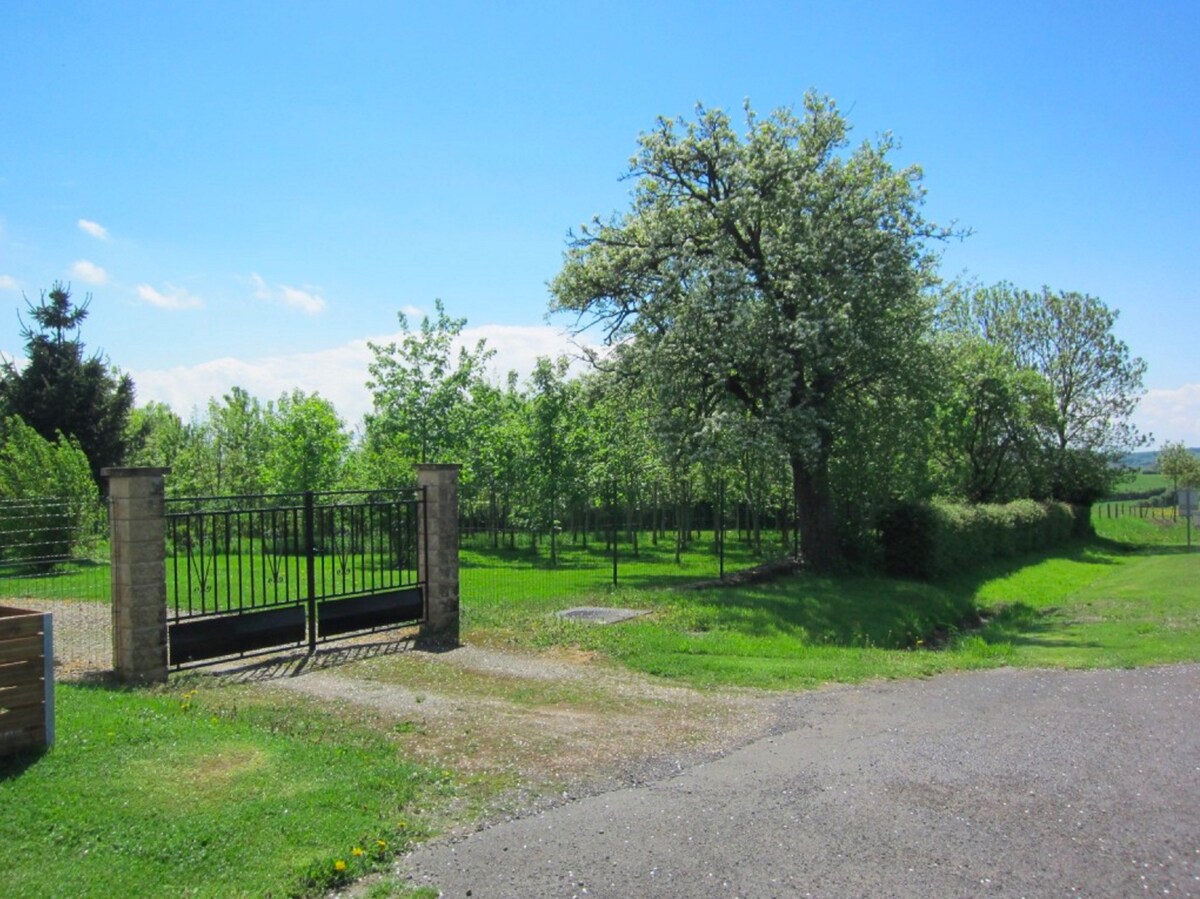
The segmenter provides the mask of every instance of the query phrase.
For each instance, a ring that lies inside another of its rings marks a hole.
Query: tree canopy
[[[492,353],[481,339],[473,348],[461,347],[456,358],[452,347],[467,321],[448,317],[441,301],[436,300],[434,317],[424,316],[417,330],[411,331],[404,313],[397,314],[403,335],[399,343],[369,344],[375,359],[370,364],[369,389],[373,391],[374,409],[366,418],[366,433],[376,452],[386,452],[406,467],[414,462],[449,461],[458,455],[467,438],[472,423],[465,417],[471,392],[483,378],[483,368]]]
[[[1173,490],[1177,492],[1181,486],[1187,489],[1200,486],[1200,457],[1185,447],[1182,442],[1165,442],[1157,454],[1156,461],[1159,472],[1172,480]]]
[[[88,459],[92,475],[98,483],[100,468],[121,463],[126,452],[127,426],[134,399],[133,379],[112,367],[101,353],[87,356],[79,332],[88,312],[89,298],[78,304],[72,302],[69,284],[55,283],[36,305],[26,300],[34,324],[23,327],[27,356],[26,364],[19,368],[12,359],[5,362],[0,373],[0,410],[7,415],[17,415],[47,441],[55,441],[59,432],[75,439]]]
[[[577,312],[582,326],[599,325],[609,341],[633,340],[642,345],[645,368],[659,382],[684,382],[696,414],[696,432],[720,415],[748,416],[780,442],[791,465],[803,555],[817,569],[836,566],[840,555],[831,468],[850,419],[871,406],[862,400],[906,378],[927,346],[932,308],[924,293],[935,275],[927,242],[950,234],[922,218],[921,170],[893,167],[888,158],[895,144],[888,135],[849,150],[848,125],[831,99],[809,94],[801,118],[784,108],[761,120],[747,105],[744,135],[737,132],[724,112],[699,108],[694,121],[660,119],[641,139],[627,176],[636,180],[631,209],[606,221],[596,220],[575,236],[551,285],[553,310]]]
[[[989,288],[950,289],[942,321],[951,332],[982,340],[998,350],[1012,370],[1034,374],[1044,383],[1047,407],[1037,416],[1038,452],[1026,457],[1031,495],[1087,505],[1109,492],[1121,472],[1117,462],[1146,441],[1129,419],[1142,395],[1142,381],[1147,365],[1113,334],[1118,314],[1096,297],[1070,291],[1027,291],[1002,283]]]

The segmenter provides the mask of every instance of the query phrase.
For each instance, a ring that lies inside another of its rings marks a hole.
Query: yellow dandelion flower
[[[388,843],[384,840],[380,839],[376,841],[377,847],[381,850],[386,850]]]
[[[364,850],[360,847],[355,846],[352,850],[352,854],[356,857],[360,857],[364,854]]]
[[[346,870],[346,862],[341,859],[337,859],[334,864],[334,870],[338,872],[342,872]]]

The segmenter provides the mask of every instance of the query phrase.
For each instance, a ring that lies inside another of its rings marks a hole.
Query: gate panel
[[[328,639],[335,636],[358,631],[418,623],[424,619],[424,602],[422,588],[414,587],[409,589],[320,602],[317,609],[318,632],[321,638]]]
[[[424,619],[424,599],[416,546],[421,498],[419,491],[348,492],[169,500],[167,520],[168,638],[171,665],[176,667],[305,644],[312,650],[318,642],[362,631],[417,624]]]
[[[306,641],[307,631],[305,610],[299,605],[280,609],[177,621],[168,626],[168,645],[170,662],[176,666],[228,655],[242,655],[261,650],[278,648],[289,645],[300,646]]]

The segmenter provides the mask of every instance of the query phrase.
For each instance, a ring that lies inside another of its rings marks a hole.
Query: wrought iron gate
[[[426,616],[423,563],[418,557],[418,533],[426,509],[421,490],[361,491],[167,500],[166,548],[169,663],[176,668],[291,647],[316,648],[317,643],[358,633],[422,623]]]

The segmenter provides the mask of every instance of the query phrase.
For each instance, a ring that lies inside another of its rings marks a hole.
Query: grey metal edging
[[[44,689],[45,738],[46,746],[52,746],[55,741],[55,697],[54,664],[53,617],[52,613],[44,613],[43,620]]]

